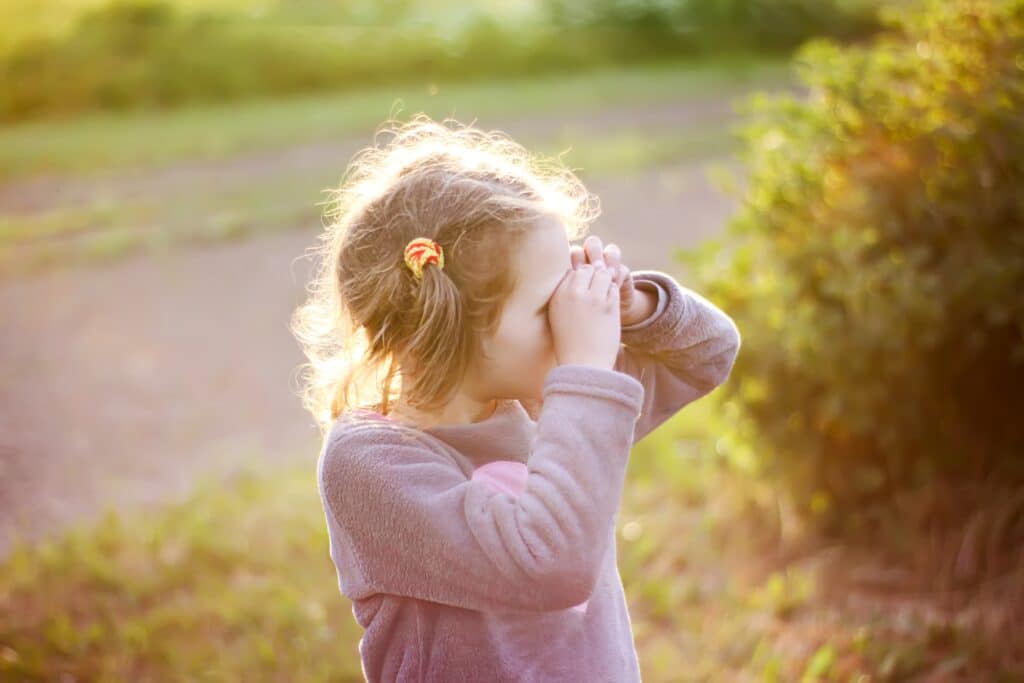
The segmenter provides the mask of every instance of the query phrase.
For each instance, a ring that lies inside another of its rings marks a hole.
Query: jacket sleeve
[[[658,297],[658,308],[648,319],[622,328],[621,337],[622,344],[614,368],[639,380],[644,388],[643,406],[634,433],[635,443],[689,403],[709,393],[728,379],[740,347],[740,334],[732,318],[700,294],[679,284],[672,276],[657,270],[639,270],[632,273],[636,288],[655,293]]]
[[[340,530],[337,563],[347,597],[359,598],[378,593],[401,595],[478,611],[545,611],[567,609],[587,599],[595,587],[603,557],[611,540],[615,516],[620,503],[635,423],[644,391],[637,379],[616,371],[577,364],[553,367],[544,381],[544,400],[530,457],[525,491],[514,497],[466,475],[454,458],[422,438],[403,439],[392,429],[352,427],[329,437],[321,454],[318,477],[324,506]]]

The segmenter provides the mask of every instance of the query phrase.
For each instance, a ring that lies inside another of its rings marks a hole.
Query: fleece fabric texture
[[[616,555],[615,528],[631,446],[685,406],[726,381],[741,343],[734,320],[712,303],[659,270],[633,271],[636,287],[657,293],[658,307],[648,319],[622,329],[622,345],[612,370],[577,364],[556,366],[547,374],[540,401],[502,400],[493,414],[480,422],[420,429],[359,408],[341,414],[326,437],[317,464],[318,483],[341,593],[352,601],[353,616],[365,631],[357,647],[367,682],[640,682],[640,669]]]

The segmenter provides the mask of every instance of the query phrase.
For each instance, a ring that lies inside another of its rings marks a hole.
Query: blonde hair
[[[294,311],[290,325],[308,360],[300,368],[302,402],[325,435],[341,413],[361,405],[372,405],[386,416],[397,393],[392,385],[397,378],[402,397],[411,406],[431,411],[448,403],[480,349],[480,336],[495,331],[506,299],[518,284],[514,254],[524,233],[540,218],[554,216],[564,224],[569,241],[583,235],[599,212],[599,202],[559,159],[534,155],[499,131],[486,132],[448,118],[439,123],[420,113],[404,124],[390,120],[377,129],[373,145],[355,154],[337,190],[331,190],[329,221],[315,250],[317,263],[306,301]],[[445,256],[444,269],[427,264],[418,283],[403,259],[406,244],[416,237],[428,237],[441,245]]]

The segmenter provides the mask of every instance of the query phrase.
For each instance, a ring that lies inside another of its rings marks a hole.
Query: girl
[[[354,617],[365,631],[358,647],[364,675],[369,682],[386,681],[640,681],[640,673],[622,584],[616,565],[615,522],[631,446],[673,414],[727,380],[741,343],[731,317],[660,270],[629,271],[617,247],[591,236],[581,245],[570,245],[597,215],[596,201],[568,169],[536,157],[503,135],[419,116],[384,131],[391,139],[357,154],[337,193],[333,220],[325,231],[309,299],[293,315],[293,329],[307,353],[303,399],[325,435],[316,470],[340,592],[352,601]]]

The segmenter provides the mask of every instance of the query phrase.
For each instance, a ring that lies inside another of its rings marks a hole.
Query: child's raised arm
[[[584,365],[562,365],[551,369],[545,380],[535,442],[529,458],[526,489],[516,497],[496,491],[485,482],[469,478],[453,458],[417,438],[410,441],[400,430],[348,427],[329,437],[320,459],[318,478],[325,508],[344,542],[331,547],[344,594],[353,599],[380,593],[400,595],[481,611],[545,611],[566,609],[585,601],[594,589],[614,528],[614,518],[620,503],[633,433],[644,389],[634,377],[613,370]]]
[[[637,270],[632,272],[635,287],[658,294],[658,307],[651,317],[636,324],[622,327],[621,338],[622,344],[614,368],[639,380],[645,391],[641,414],[636,424],[634,442],[638,441],[689,403],[705,395],[727,380],[741,344],[738,329],[731,317],[698,293],[681,285],[670,275],[658,270]]]

